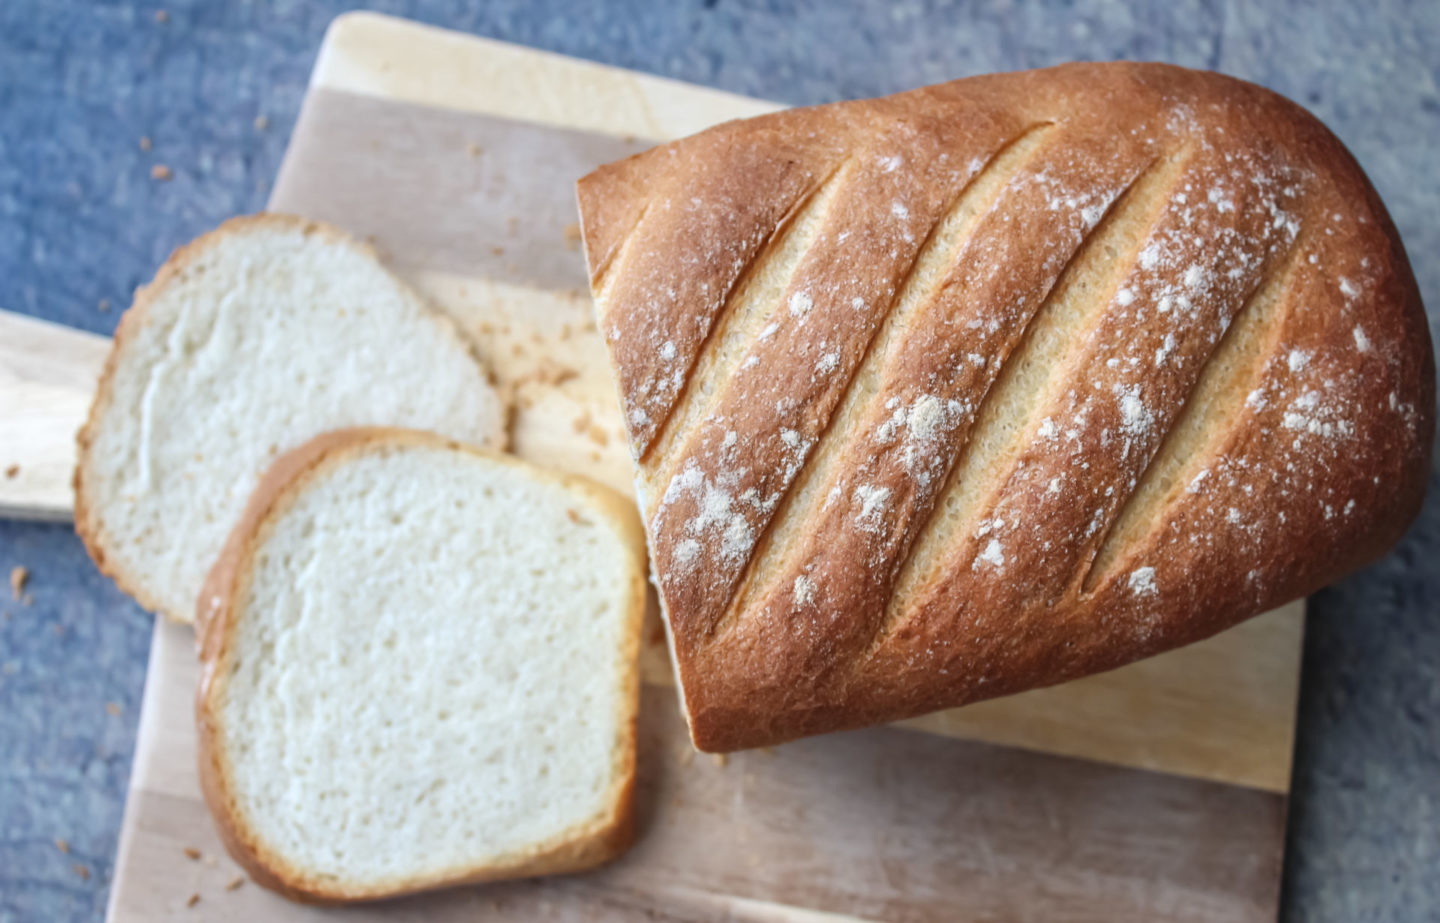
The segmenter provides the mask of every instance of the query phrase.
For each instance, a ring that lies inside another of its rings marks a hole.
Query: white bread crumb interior
[[[323,463],[302,479],[260,524],[237,571],[224,640],[206,700],[233,824],[281,878],[312,891],[371,896],[481,874],[615,825],[632,776],[637,647],[643,601],[643,561],[639,527],[616,517],[626,506],[520,464],[441,444],[372,443]]]
[[[236,219],[176,252],[127,314],[83,437],[77,488],[77,526],[100,565],[143,604],[179,621],[191,621],[202,582],[261,474],[278,455],[327,430],[362,425],[391,425],[430,430],[465,442],[500,447],[504,439],[504,410],[484,371],[451,323],[382,266],[368,249],[333,228],[278,214]]]

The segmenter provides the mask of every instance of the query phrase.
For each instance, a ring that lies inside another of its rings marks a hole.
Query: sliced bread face
[[[643,533],[632,505],[607,489],[418,432],[360,429],[322,437],[284,458],[262,484],[207,583],[199,622],[204,668],[197,704],[201,784],[228,849],[261,883],[303,900],[365,900],[466,882],[568,871],[599,864],[627,846],[635,757],[639,637],[645,597]]]
[[[175,252],[123,318],[80,444],[76,483],[76,527],[99,566],[145,606],[180,621],[190,621],[202,581],[260,476],[279,454],[331,429],[364,425],[393,425],[431,430],[472,444],[503,446],[505,409],[468,345],[450,321],[379,264],[372,250],[331,227],[283,215],[266,214],[235,219]]]

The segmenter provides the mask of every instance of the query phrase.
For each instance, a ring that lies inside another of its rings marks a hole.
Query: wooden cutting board
[[[1276,917],[1300,655],[1302,606],[1296,603],[1205,642],[1105,675],[880,729],[810,740],[718,761],[690,750],[658,637],[646,648],[638,845],[617,863],[583,876],[475,888],[346,911],[356,919],[514,919],[831,920],[1264,920]],[[584,473],[628,490],[630,471],[601,342],[592,325],[572,199],[572,180],[602,162],[722,120],[772,111],[771,104],[369,14],[339,18],[328,33],[270,205],[332,222],[373,240],[388,261],[466,326],[516,405],[513,449],[531,460]],[[196,786],[190,704],[196,671],[190,629],[157,621],[109,915],[115,921],[170,919],[300,920],[336,914],[289,904],[252,885],[225,890],[237,873],[218,845]],[[104,339],[13,315],[0,315],[0,472],[18,462],[14,476],[0,476],[0,513],[56,518],[69,515],[73,439],[104,353]]]

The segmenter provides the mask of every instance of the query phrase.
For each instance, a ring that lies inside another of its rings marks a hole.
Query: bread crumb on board
[[[553,385],[559,385],[579,377],[579,372],[571,367],[548,362],[543,364],[537,372],[542,375],[541,379],[542,383]]]
[[[192,861],[198,861],[202,856],[202,852],[198,848],[191,846],[187,846],[183,848],[183,852],[186,857]]]
[[[468,155],[472,157],[478,157],[482,155],[484,150],[480,144],[473,142],[469,142],[466,147]]]
[[[70,851],[70,847],[68,842],[65,838],[56,837],[53,841],[55,846],[61,853],[68,854]]]
[[[169,21],[169,16],[168,11],[162,8],[163,9],[157,9],[154,14],[154,18],[157,23],[163,24]]]
[[[547,357],[543,357],[533,370],[516,378],[513,382],[513,387],[517,390],[526,385],[533,384],[555,387],[563,384],[568,381],[578,378],[580,373],[574,368],[560,364]],[[517,357],[523,357],[526,353],[522,344],[517,341],[512,346],[512,353]]]
[[[722,753],[712,754],[712,759],[715,765],[720,768],[724,768],[728,763],[728,754]]]
[[[119,703],[112,701],[111,702],[107,702],[105,708],[108,714],[112,716],[119,716],[122,712],[122,708]]]
[[[151,178],[157,181],[169,181],[173,176],[171,168],[164,164],[156,164],[152,166],[150,173]]]
[[[253,124],[256,131],[266,131],[269,125],[268,117],[262,114],[255,116]]]
[[[9,578],[12,600],[21,600],[26,585],[30,577],[30,573],[27,567],[20,565],[12,568]]]
[[[244,876],[237,875],[228,882],[225,886],[225,891],[234,891],[240,888],[246,882]]]
[[[140,150],[147,152],[151,150],[153,145],[150,136],[141,136],[138,143]]]
[[[564,226],[563,232],[566,249],[573,251],[578,250],[582,237],[582,233],[579,224],[574,221]]]
[[[5,470],[5,477],[8,479],[13,479],[19,475],[21,468],[19,464],[10,464]]]
[[[608,431],[602,426],[595,422],[589,411],[585,410],[572,421],[572,427],[577,434],[583,434],[592,442],[599,446],[604,447],[608,445],[610,437]]]
[[[88,880],[90,877],[90,870],[87,865],[81,863],[77,863],[72,866],[73,872],[83,880]]]
[[[200,902],[201,898],[200,893],[192,893],[186,902],[185,906],[188,908],[193,908]]]

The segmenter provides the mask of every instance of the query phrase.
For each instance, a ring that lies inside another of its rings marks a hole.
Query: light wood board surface
[[[497,899],[519,918],[629,919],[645,907],[682,919],[831,919],[835,913],[878,919],[1268,919],[1275,914],[1298,681],[1303,607],[1297,603],[1194,646],[1105,675],[909,722],[932,735],[886,729],[793,744],[769,754],[737,754],[724,769],[689,753],[674,707],[662,643],[646,645],[646,818],[639,846],[616,866],[561,882],[504,886],[380,907],[364,918],[461,918]],[[331,26],[271,206],[330,221],[373,240],[388,261],[468,329],[517,408],[512,447],[531,460],[584,473],[628,491],[631,474],[600,340],[591,321],[569,183],[596,164],[722,120],[773,110],[775,105],[373,15],[352,13]],[[225,892],[229,862],[185,864],[185,845],[219,853],[194,781],[189,703],[195,673],[188,628],[157,625],[111,911],[116,921],[185,916],[184,900],[200,892],[209,918],[298,919],[309,915],[249,886]],[[0,481],[0,510],[26,515],[66,516],[74,437],[103,355],[103,339],[0,315],[0,468],[19,462],[21,474]]]
[[[109,347],[108,338],[0,310],[0,516],[59,521],[70,519],[73,500],[72,479],[74,469],[76,433],[88,410],[95,385]]]
[[[1090,921],[1112,923],[1274,920],[1278,889],[1284,799],[1272,793],[892,729],[839,734],[731,756],[722,763],[689,748],[673,694],[658,686],[646,686],[641,713],[636,845],[617,862],[588,874],[456,890],[365,907],[326,910],[291,904],[249,882],[227,892],[240,871],[222,852],[195,781],[192,694],[197,672],[189,628],[157,621],[132,786],[110,905],[111,921],[399,921],[767,921]],[[198,849],[204,858],[188,860],[186,848]]]

